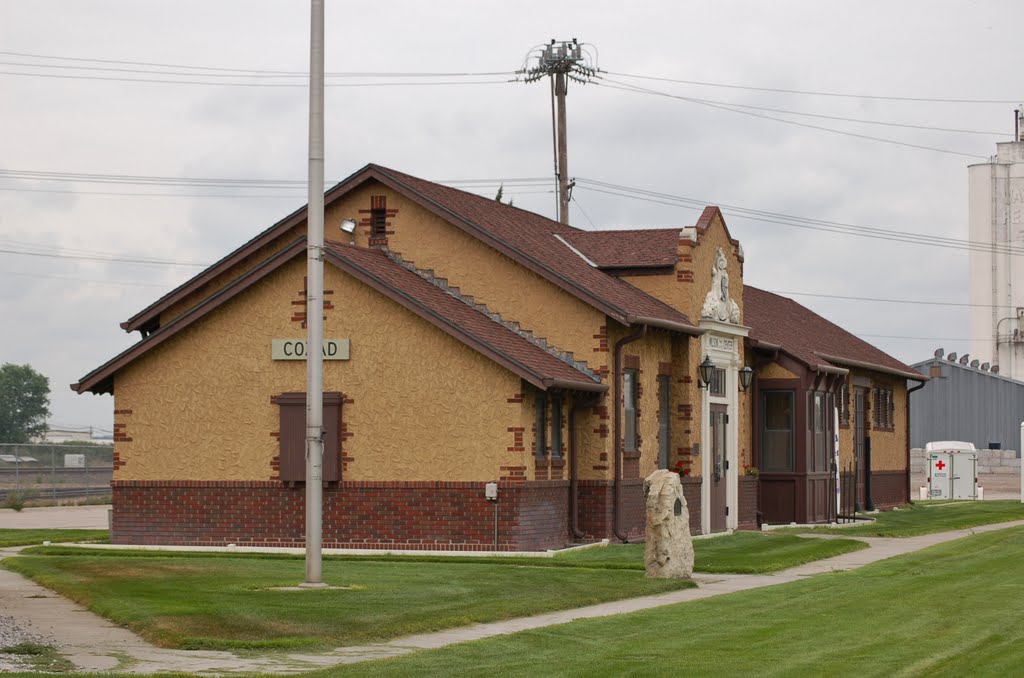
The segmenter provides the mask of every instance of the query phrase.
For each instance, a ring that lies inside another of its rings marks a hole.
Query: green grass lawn
[[[750,532],[737,532],[732,535],[694,541],[695,559],[695,571],[705,573],[767,573],[865,548],[866,544],[855,540],[837,539],[822,540],[802,538],[791,535]],[[629,545],[610,545],[606,547],[570,552],[556,556],[555,560],[583,564],[618,565],[643,569],[643,544]]]
[[[369,642],[403,635],[575,607],[685,587],[688,583],[643,578],[643,544],[590,549],[560,554],[554,558],[403,556],[329,556],[324,560],[324,578],[328,583],[355,586],[349,591],[267,592],[266,587],[298,583],[303,575],[303,560],[291,555],[210,554],[84,549],[58,546],[33,548],[4,564],[164,646],[191,648],[320,648]],[[738,534],[695,542],[699,571],[767,572],[865,547],[863,543],[850,540],[811,540],[790,535]]]
[[[267,587],[293,585],[303,580],[304,565],[301,559],[243,557],[126,557],[112,553],[105,555],[23,555],[3,561],[4,566],[21,573],[164,646],[198,649],[285,648],[321,649],[376,641],[406,635],[593,604],[621,598],[647,595],[691,586],[687,581],[646,579],[640,571],[586,567],[535,567],[515,564],[326,560],[323,567],[324,582],[353,587],[349,590],[271,591]]]
[[[318,676],[666,676],[689,675],[728,676],[1019,676],[1024,662],[1024,590],[1019,567],[1024,560],[1024,527],[969,537],[849,572],[816,576],[799,582],[613,617],[582,621],[414,654],[403,658],[335,668],[314,674]]]
[[[1017,501],[919,501],[898,510],[874,514],[875,522],[837,530],[836,534],[863,536],[896,537],[906,537],[1024,519],[1024,503]]]
[[[60,529],[18,529],[0,528],[0,547],[40,544],[44,541],[49,541],[54,543],[63,542],[88,541],[107,541],[109,537],[108,530]]]

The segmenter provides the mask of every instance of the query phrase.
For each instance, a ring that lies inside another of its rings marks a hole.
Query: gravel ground
[[[24,643],[36,643],[46,645],[53,645],[53,639],[32,631],[28,623],[20,622],[13,617],[0,614],[0,649]],[[25,670],[30,668],[24,656],[0,652],[0,672]]]

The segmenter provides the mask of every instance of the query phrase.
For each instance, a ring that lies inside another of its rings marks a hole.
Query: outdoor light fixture
[[[745,365],[739,372],[740,387],[742,391],[746,391],[749,387],[751,385],[754,373],[751,367]]]
[[[340,225],[340,229],[344,232],[349,234],[353,234],[356,228],[357,224],[353,219],[347,218],[342,221]]]
[[[704,361],[699,366],[699,380],[698,387],[703,388],[707,387],[712,379],[716,368],[715,364],[706,355]]]

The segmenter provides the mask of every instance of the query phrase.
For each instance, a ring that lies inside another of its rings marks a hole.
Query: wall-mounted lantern
[[[739,371],[740,391],[746,391],[751,385],[754,373],[751,367],[745,366]]]
[[[716,366],[706,355],[704,361],[699,366],[699,379],[698,388],[707,388],[713,377]]]

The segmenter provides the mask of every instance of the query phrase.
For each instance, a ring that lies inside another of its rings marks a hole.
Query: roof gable
[[[393,261],[383,252],[328,241],[325,251],[327,261],[396,302],[471,348],[501,365],[540,389],[559,388],[602,392],[608,388],[595,377],[510,329],[486,314],[453,297],[418,275]],[[287,263],[303,255],[306,250],[306,238],[302,237],[142,340],[84,377],[70,388],[78,392],[112,393],[114,374],[134,361],[214,311]]]
[[[363,168],[325,193],[325,204],[329,205],[350,191],[369,181],[378,181],[494,248],[622,324],[645,323],[689,333],[699,332],[685,315],[633,286],[602,272],[577,255],[562,239],[581,232],[533,213],[489,199],[371,164]],[[203,287],[244,259],[306,220],[306,210],[305,206],[272,226],[209,268],[183,284],[120,325],[128,332],[152,325],[161,312]]]

